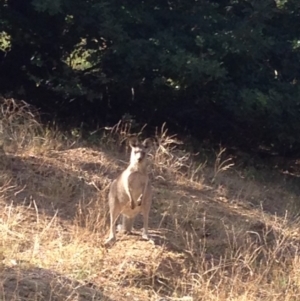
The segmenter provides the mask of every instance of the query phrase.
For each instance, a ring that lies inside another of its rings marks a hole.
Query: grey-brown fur
[[[119,177],[112,182],[109,193],[110,223],[110,233],[109,238],[106,240],[105,245],[116,240],[116,222],[120,214],[122,215],[122,219],[121,230],[131,233],[134,219],[136,215],[140,213],[143,215],[144,225],[142,236],[144,239],[148,239],[148,223],[149,213],[152,201],[152,189],[149,181],[149,177],[147,171],[147,153],[152,143],[150,139],[147,139],[140,143],[137,138],[131,138],[129,142],[131,149],[130,165],[121,173]]]

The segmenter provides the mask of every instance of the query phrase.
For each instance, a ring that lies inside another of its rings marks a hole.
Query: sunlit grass
[[[150,155],[151,166],[150,175],[154,189],[154,199],[150,217],[150,233],[156,245],[140,240],[140,235],[129,236],[118,234],[116,245],[105,249],[103,243],[108,234],[107,195],[109,184],[127,164],[129,154],[126,145],[126,137],[133,133],[130,124],[119,123],[114,127],[105,129],[94,145],[52,129],[42,126],[35,111],[26,104],[10,100],[3,100],[1,110],[3,151],[1,155],[0,194],[0,258],[1,262],[0,281],[0,300],[159,300],[165,298],[169,300],[297,300],[300,293],[299,243],[300,239],[295,192],[280,182],[255,181],[255,178],[244,177],[248,170],[237,170],[223,148],[217,153],[215,162],[202,161],[187,150],[182,142],[175,135],[169,135],[165,125],[156,134],[156,146]],[[140,231],[141,224],[138,218],[135,232]],[[142,129],[138,134],[143,135]]]

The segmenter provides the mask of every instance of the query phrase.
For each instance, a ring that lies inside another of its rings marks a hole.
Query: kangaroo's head
[[[152,144],[152,142],[150,138],[145,139],[143,142],[140,142],[137,137],[134,137],[129,140],[129,144],[131,148],[131,152],[130,163],[132,165],[136,165],[141,164],[146,161],[146,156],[149,151]]]

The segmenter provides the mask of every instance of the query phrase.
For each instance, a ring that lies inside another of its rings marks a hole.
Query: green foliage
[[[61,12],[61,0],[42,0],[44,1],[38,0],[32,0],[32,5],[37,12],[47,12],[51,15],[54,15]]]
[[[6,32],[0,32],[0,50],[4,52],[5,52],[9,51],[11,46],[10,42],[10,38],[7,34]]]
[[[300,27],[295,25],[299,21],[300,5],[296,0],[277,1],[269,0],[263,1],[233,0],[211,1],[163,1],[159,0],[143,1],[125,0],[121,2],[114,0],[8,0],[0,9],[0,46],[2,65],[0,72],[0,91],[4,94],[24,97],[48,112],[52,112],[64,118],[72,116],[81,121],[103,123],[116,121],[128,113],[138,122],[156,125],[165,121],[177,130],[184,128],[200,138],[212,135],[218,139],[228,140],[237,138],[246,146],[266,146],[284,152],[300,149],[299,129],[300,125],[299,92]]]

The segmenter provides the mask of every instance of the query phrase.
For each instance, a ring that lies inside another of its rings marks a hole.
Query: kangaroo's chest
[[[148,176],[144,174],[137,171],[137,172],[130,173],[130,175],[128,177],[128,185],[134,187],[136,187],[144,185],[146,183]]]
[[[144,173],[139,171],[125,170],[122,175],[120,183],[124,183],[122,185],[122,191],[123,189],[125,194],[127,190],[130,193],[135,201],[144,191],[145,187],[148,183],[148,175]]]

